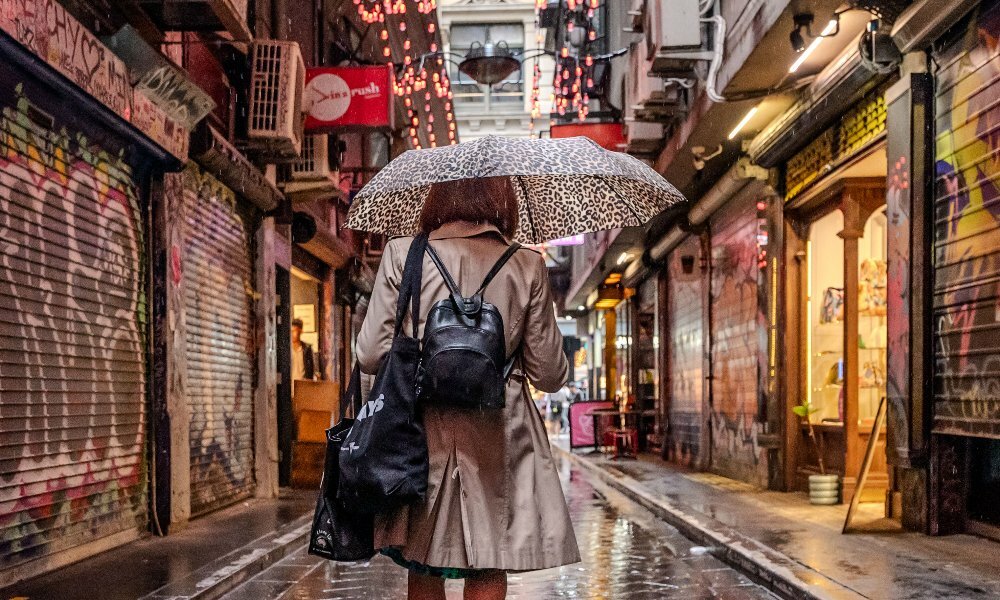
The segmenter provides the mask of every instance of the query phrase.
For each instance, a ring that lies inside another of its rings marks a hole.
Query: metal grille
[[[286,161],[300,154],[302,140],[302,123],[301,100],[304,83],[304,66],[298,44],[294,42],[280,41],[256,41],[253,46],[250,85],[247,134],[251,142],[260,149]]]
[[[711,467],[715,472],[763,487],[767,485],[767,455],[757,442],[760,415],[757,362],[759,349],[758,328],[758,269],[756,243],[757,225],[756,198],[746,193],[732,200],[712,217],[711,296],[711,359],[712,363],[711,422],[712,432]]]
[[[839,128],[838,140],[835,160],[839,161],[848,158],[856,153],[878,137],[885,131],[886,123],[886,106],[883,92],[880,88],[874,95],[868,97],[857,105],[842,118]]]
[[[143,287],[144,244],[136,188],[127,165],[98,147],[79,148],[73,135],[59,134],[32,125],[26,112],[5,108],[0,119],[0,310],[0,508],[0,568],[6,568],[115,535],[121,541],[138,535],[147,525],[145,333],[148,319]]]
[[[250,129],[256,132],[274,132],[278,127],[280,109],[279,102],[282,96],[280,88],[281,80],[280,76],[282,63],[282,46],[278,44],[259,42],[254,45],[252,80],[252,103],[250,113],[251,122]]]
[[[802,191],[823,174],[825,167],[833,161],[834,131],[830,128],[818,137],[804,149],[789,160],[787,164],[786,177],[787,199],[792,199],[799,195]]]
[[[821,134],[800,152],[787,161],[786,176],[786,199],[791,200],[798,196],[817,180],[868,147],[883,135],[886,129],[886,107],[884,99],[884,87],[879,87],[859,102],[834,125]]]
[[[935,431],[952,434],[1000,437],[1000,320],[996,306],[1000,305],[1000,184],[1000,141],[997,137],[997,124],[1000,111],[1000,72],[996,68],[996,53],[989,45],[991,26],[1000,15],[1000,4],[995,4],[968,25],[972,29],[936,57],[938,66],[936,107],[937,167],[933,245],[934,257],[934,353],[935,362],[933,424]]]
[[[293,179],[321,179],[326,177],[330,174],[328,150],[328,135],[306,135],[303,139],[301,158],[291,163],[291,171]]]
[[[247,288],[253,280],[251,254],[247,229],[234,209],[235,199],[232,191],[195,167],[190,167],[185,173],[184,200],[185,221],[183,279],[186,333],[187,397],[190,416],[191,512],[195,515],[231,503],[253,492],[253,307]]]
[[[703,411],[704,397],[704,345],[705,337],[703,313],[704,299],[701,268],[699,264],[700,243],[697,237],[689,238],[670,253],[668,261],[669,277],[668,281],[667,332],[667,365],[670,381],[669,391],[668,428],[666,441],[668,458],[672,461],[694,467],[701,466],[708,453],[701,445],[705,420]],[[685,273],[681,258],[685,256],[692,257],[694,268],[693,273]]]

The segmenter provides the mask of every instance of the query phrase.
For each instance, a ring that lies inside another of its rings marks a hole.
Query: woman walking
[[[427,439],[430,467],[426,500],[376,517],[375,547],[409,570],[408,597],[412,600],[444,600],[444,579],[465,578],[464,598],[490,600],[506,597],[506,573],[552,568],[581,560],[543,422],[530,397],[528,381],[542,391],[557,392],[569,374],[544,262],[538,254],[526,248],[515,253],[486,288],[484,300],[496,306],[502,316],[507,355],[516,359],[506,386],[506,407],[494,410],[463,410],[426,402],[421,408]],[[420,213],[420,229],[429,235],[429,242],[464,294],[472,293],[508,247],[518,225],[518,202],[508,176],[457,180],[433,185]],[[369,308],[357,341],[357,357],[363,373],[374,374],[391,344],[404,261],[412,238],[395,238],[386,245]],[[420,297],[421,313],[450,294],[445,279],[426,255]],[[421,325],[426,314],[406,316]]]

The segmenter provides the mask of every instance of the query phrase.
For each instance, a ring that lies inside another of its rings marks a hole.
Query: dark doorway
[[[971,441],[970,448],[970,484],[968,500],[968,518],[996,527],[1000,527],[1000,505],[997,501],[1000,496],[1000,440],[992,439],[976,439]]]
[[[291,316],[291,307],[290,272],[277,265],[275,276],[276,296],[276,365],[278,377],[277,396],[277,424],[279,459],[279,486],[290,486],[291,472],[291,450],[294,433],[294,425],[292,409],[291,360],[290,326]]]

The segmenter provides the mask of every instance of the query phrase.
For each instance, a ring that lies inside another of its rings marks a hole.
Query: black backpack
[[[463,297],[459,288],[433,248],[428,243],[427,252],[442,276],[450,292],[450,297],[434,304],[426,318],[423,336],[421,363],[418,373],[418,397],[423,402],[466,408],[499,409],[505,407],[505,386],[513,366],[513,357],[507,358],[503,320],[498,308],[483,301],[484,290],[521,245],[514,243],[508,248],[491,269],[472,297]]]

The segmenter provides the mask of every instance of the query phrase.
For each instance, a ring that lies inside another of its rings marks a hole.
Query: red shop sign
[[[304,99],[304,108],[306,112],[305,130],[310,133],[322,133],[342,128],[359,127],[391,127],[393,114],[392,69],[387,65],[358,67],[323,67],[307,69]]]
[[[614,151],[623,151],[627,144],[622,125],[618,123],[571,123],[550,126],[550,138],[562,138],[580,136],[587,137],[591,139],[603,148]]]

